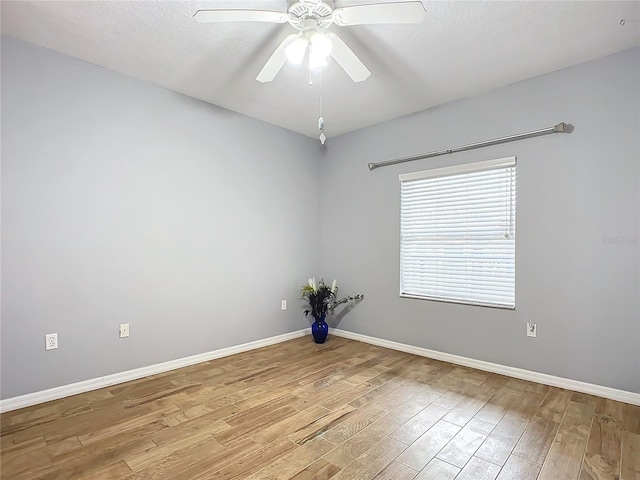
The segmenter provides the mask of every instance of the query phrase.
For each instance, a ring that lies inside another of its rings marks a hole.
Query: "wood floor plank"
[[[169,441],[158,443],[152,438],[155,445],[143,451],[137,452],[133,452],[124,456],[124,460],[132,471],[141,471],[174,454],[190,448],[201,443],[208,441],[212,448],[221,451],[224,447],[212,438],[212,433],[207,430],[193,430],[189,429]]]
[[[511,455],[501,470],[496,480],[536,480],[540,470],[540,465],[520,457],[513,455]]]
[[[532,419],[540,407],[546,396],[535,392],[526,391],[521,394],[505,415],[516,417],[523,421],[528,422]],[[559,421],[555,422],[559,424]]]
[[[228,480],[244,478],[292,452],[299,447],[288,439],[279,439],[275,441],[249,453],[243,456],[241,461],[231,463],[220,469],[215,466],[208,472],[199,474],[204,480],[213,477],[217,480]]]
[[[228,446],[221,449],[209,441],[204,443],[211,446],[211,450],[206,456],[202,456],[194,462],[189,464],[186,468],[182,468],[178,471],[174,468],[169,478],[179,477],[194,480],[203,480],[211,478],[214,472],[218,471],[227,467],[242,463],[244,459],[249,458],[264,447],[248,439],[243,439],[232,446]]]
[[[112,437],[117,434],[121,434],[127,431],[140,431],[141,428],[148,427],[145,431],[155,431],[169,427],[163,421],[164,417],[168,414],[178,411],[177,407],[173,406],[160,410],[154,411],[144,415],[134,417],[121,422],[114,422],[110,425],[87,433],[78,435],[78,438],[82,445],[89,445],[92,443]]]
[[[421,392],[426,389],[426,385],[420,384],[416,382],[402,378],[397,383],[393,380],[384,385],[391,385],[391,390],[380,396],[375,402],[386,406],[390,408],[398,407],[414,397]]]
[[[465,398],[465,395],[454,391],[446,390],[444,391],[446,392],[433,402],[433,404],[444,408],[448,410],[452,409]]]
[[[621,480],[640,480],[640,435],[629,432],[624,432],[622,445],[623,447],[621,461]]]
[[[541,466],[543,463],[559,428],[559,423],[540,417],[534,417],[528,425],[527,428],[514,449],[512,454],[528,460]]]
[[[372,352],[361,358],[352,358],[348,368],[331,376],[340,381],[356,378],[363,372],[368,372],[377,371],[383,361],[383,360]],[[356,385],[366,380],[359,380],[347,382]]]
[[[468,383],[475,385],[476,387],[482,385],[487,379],[490,375],[489,373],[479,370],[464,366],[455,366],[451,373],[451,376],[456,377]]]
[[[105,465],[111,463],[116,460],[125,458],[125,454],[135,455],[156,447],[155,442],[149,437],[149,433],[155,431],[142,427],[135,432],[129,431],[125,431],[115,434],[111,437],[102,439],[73,449],[66,449],[51,457],[54,463],[60,465],[74,465],[78,463],[91,463],[95,465]]]
[[[606,458],[601,455],[597,454],[586,453],[584,457],[579,478],[579,480],[620,480],[620,462],[617,460],[611,460]]]
[[[521,396],[507,392],[499,390],[477,413],[474,418],[489,423],[496,425],[500,422],[507,411],[511,409]]]
[[[619,479],[622,442],[623,424],[623,420],[617,420],[612,417],[605,415],[595,415],[592,424],[580,476],[580,480],[593,480]]]
[[[312,464],[290,479],[293,480],[328,480],[339,472],[340,469],[334,465],[321,458],[316,461]]]
[[[167,444],[168,445],[198,436],[205,438],[222,432],[231,428],[228,424],[223,421],[212,419],[206,415],[202,415],[191,420],[190,419],[163,429],[151,433],[151,439],[159,446]]]
[[[393,461],[378,474],[374,478],[374,480],[410,480],[414,478],[419,472],[397,461]]]
[[[556,388],[551,388],[538,410],[537,415],[555,422],[560,423],[571,398],[573,392]]]
[[[596,414],[601,415],[605,415],[613,418],[617,420],[623,420],[624,418],[625,404],[609,399],[597,398],[596,407]]]
[[[362,430],[375,422],[381,418],[388,415],[389,409],[383,405],[377,404],[371,404],[360,409],[344,421],[330,429],[323,434],[323,438],[337,445],[346,441]],[[390,417],[388,419],[393,421]]]
[[[457,467],[462,468],[471,458],[493,429],[494,425],[478,420],[473,419],[455,435],[451,441],[438,453],[437,458],[447,462]]]
[[[356,401],[362,397],[366,397],[366,395],[371,393],[379,387],[389,381],[394,377],[394,374],[385,372],[379,374],[356,385],[353,388],[324,399],[320,404],[321,405],[331,410],[342,407],[346,403],[350,403]]]
[[[68,452],[78,449],[82,448],[82,445],[80,441],[77,436],[72,436],[61,440],[52,442],[47,442],[46,450],[50,457],[58,458]]]
[[[399,426],[396,423],[386,418],[382,418],[349,439],[325,455],[324,458],[338,467],[343,468],[362,455],[374,445],[388,436]]]
[[[460,430],[460,426],[447,422],[444,420],[440,420],[432,427],[412,444],[398,457],[398,461],[418,471],[422,470],[438,453]]]
[[[111,480],[115,478],[123,478],[127,476],[132,473],[131,471],[125,462],[121,460],[117,462],[103,467],[92,472],[91,477],[92,480]]]
[[[509,378],[507,382],[503,385],[506,389],[510,389],[515,392],[523,392],[527,391],[529,386],[529,382],[525,380],[514,378]]]
[[[546,458],[539,476],[539,480],[572,480],[578,477],[586,449],[588,438],[595,409],[591,406],[574,402],[568,402],[565,415],[561,423],[553,443]]]
[[[341,409],[331,412],[300,428],[288,435],[289,439],[298,444],[302,445],[312,440],[321,435],[325,432],[347,420],[357,413],[357,410],[349,404],[345,404]]]
[[[298,474],[336,446],[321,438],[315,438],[309,442],[262,469],[246,477],[246,480],[276,480],[282,478],[291,478]]]
[[[433,458],[429,463],[414,480],[452,480],[457,476],[460,471],[460,468],[458,468],[437,458]]]
[[[314,383],[306,385],[302,385],[292,390],[292,393],[298,398],[297,402],[292,403],[291,406],[299,410],[303,410],[308,408],[313,405],[322,405],[328,400],[335,397],[336,395],[345,394],[352,391],[354,387],[350,384],[344,381],[334,383],[329,382],[318,381]]]
[[[56,458],[52,465],[44,468],[31,467],[28,471],[26,476],[9,476],[17,480],[30,479],[46,480],[80,478],[89,470],[94,471],[100,471],[123,459],[126,453],[136,453],[144,451],[155,446],[152,441],[144,438],[139,438],[126,442],[120,439],[113,446],[106,442],[97,442],[74,451],[65,453],[61,458]]]
[[[406,447],[406,445],[390,437],[386,437],[354,461],[343,469],[332,478],[335,480],[372,480],[394,460]]]
[[[381,375],[389,370],[389,368],[383,365],[378,364],[365,369],[358,372],[345,377],[344,381],[354,386],[360,385],[373,379]]]
[[[232,427],[237,427],[253,423],[258,419],[265,416],[271,416],[276,411],[285,407],[289,407],[294,399],[293,395],[285,394],[286,395],[279,396],[273,399],[246,409],[242,411],[236,412],[225,419],[225,422]]]
[[[527,423],[523,422],[517,418],[505,416],[491,432],[476,452],[475,456],[498,465],[503,466],[511,454],[511,453],[527,426]]]
[[[408,445],[414,442],[447,414],[450,411],[444,407],[439,406],[434,403],[428,406],[396,430],[391,436],[396,439]]]
[[[484,386],[488,386],[497,390],[503,389],[507,383],[511,378],[507,376],[503,375],[496,374],[492,374],[487,376],[486,380],[481,384]]]
[[[184,450],[176,450],[169,455],[151,464],[147,467],[127,477],[126,480],[154,480],[176,478],[189,478],[181,475],[204,458],[209,458],[218,454],[223,450],[218,442],[215,439],[211,438]],[[244,444],[248,450],[252,446],[258,446],[255,442],[246,440]]]
[[[2,458],[7,459],[14,456],[18,456],[42,449],[49,446],[42,436],[35,437],[26,439],[22,441],[13,440],[13,435],[9,435],[3,438],[2,447]],[[76,437],[73,437],[78,445],[79,443]]]
[[[467,396],[445,415],[444,420],[462,427],[482,409],[489,399],[484,396]]]
[[[188,397],[201,387],[201,384],[197,383],[189,383],[158,390],[154,390],[143,395],[130,398],[121,403],[124,408],[130,408],[145,404],[157,404],[161,401],[169,401],[170,404],[174,404],[182,398]]]
[[[456,478],[456,480],[494,480],[500,472],[501,467],[477,457],[472,457],[463,468]]]
[[[330,413],[329,409],[319,406],[312,406],[307,409],[285,418],[272,426],[260,429],[252,435],[252,439],[262,444],[267,444],[279,438],[288,436],[297,431],[308,428],[312,424]]]
[[[631,433],[640,434],[640,406],[635,405],[625,404],[623,408],[623,430]]]
[[[395,409],[389,414],[389,418],[399,424],[403,424],[410,420],[410,419],[439,398],[442,394],[428,388],[419,393],[415,396]]]
[[[283,406],[274,410],[263,413],[249,421],[234,425],[229,428],[213,435],[215,439],[223,445],[228,445],[239,440],[250,436],[254,433],[256,429],[267,428],[279,422],[296,414],[298,411],[288,406]]]
[[[48,442],[58,441],[73,435],[77,436],[95,431],[101,428],[105,428],[118,422],[127,421],[135,417],[152,412],[151,408],[147,406],[142,406],[130,409],[125,409],[117,403],[102,406],[97,416],[91,408],[78,416],[58,416],[54,413],[46,417],[26,418],[24,423],[13,424],[10,428],[3,427],[2,436],[11,435],[15,439],[23,440],[41,436]],[[57,411],[62,407],[58,406]]]
[[[3,455],[0,463],[1,473],[0,477],[17,477],[18,474],[26,475],[29,471],[36,470],[43,470],[53,465],[50,457],[44,448],[40,447],[38,449],[14,452],[10,455]]]

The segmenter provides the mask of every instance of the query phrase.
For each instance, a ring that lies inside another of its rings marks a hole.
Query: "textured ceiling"
[[[331,62],[309,87],[309,72],[305,68],[286,65],[273,82],[263,84],[254,79],[277,45],[294,29],[287,24],[242,23],[202,24],[192,19],[196,10],[211,8],[249,8],[285,11],[289,2],[283,0],[120,1],[1,1],[2,33],[120,72],[308,136],[316,136],[321,91],[326,134],[330,137],[543,74],[640,45],[640,1],[471,1],[423,1],[427,14],[423,24],[332,27],[373,73],[366,82],[354,83],[335,62]],[[336,0],[333,5],[341,7],[366,3],[380,3],[380,0],[357,1]]]

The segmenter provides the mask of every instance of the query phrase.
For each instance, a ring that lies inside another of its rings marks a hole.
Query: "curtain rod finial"
[[[368,167],[370,171],[371,171],[377,167],[374,163],[368,163]]]
[[[554,127],[556,133],[572,133],[574,129],[574,126],[570,124],[564,123],[566,122],[561,122]]]

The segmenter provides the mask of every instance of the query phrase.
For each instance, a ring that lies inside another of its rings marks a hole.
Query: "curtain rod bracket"
[[[370,171],[380,167],[408,162],[416,160],[430,158],[443,155],[455,153],[468,150],[510,142],[554,133],[571,133],[574,129],[573,125],[562,122],[555,126],[533,131],[512,135],[495,139],[465,145],[458,147],[407,157],[376,163],[368,163],[368,167]]]

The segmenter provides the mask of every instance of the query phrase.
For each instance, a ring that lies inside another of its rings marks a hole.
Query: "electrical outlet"
[[[119,336],[120,338],[124,338],[129,337],[129,323],[119,324]]]
[[[281,305],[281,310],[287,310],[287,300],[282,300]]]
[[[530,337],[537,337],[537,328],[536,324],[531,322],[527,322],[527,336]]]
[[[45,337],[45,350],[50,350],[59,348],[58,347],[58,340],[57,333],[53,333],[51,334],[46,334]]]

